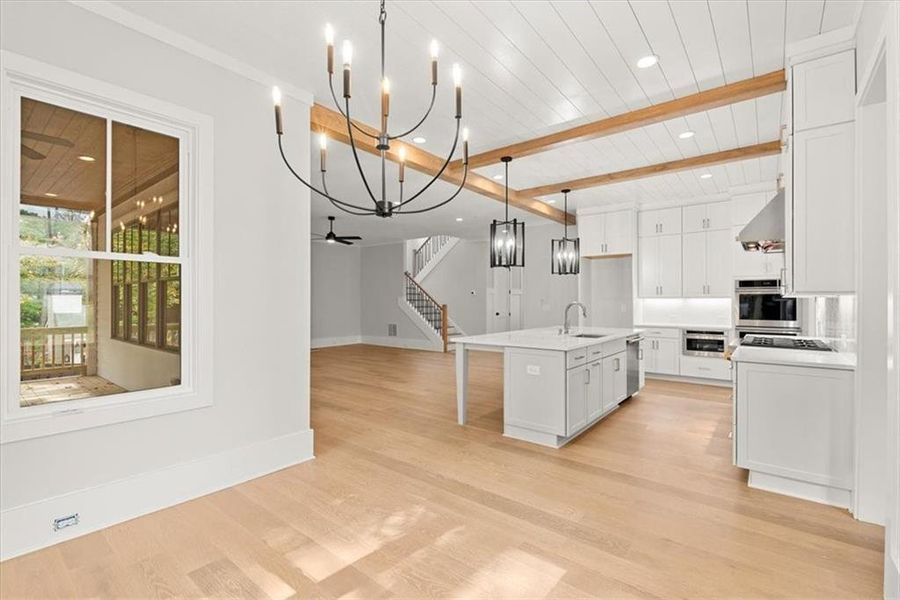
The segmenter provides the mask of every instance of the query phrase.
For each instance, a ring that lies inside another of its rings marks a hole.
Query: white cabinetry
[[[682,243],[681,234],[641,237],[639,241],[639,292],[641,297],[680,297],[682,293]]]
[[[587,366],[580,366],[568,370],[567,375],[566,404],[566,435],[572,435],[584,427],[587,423],[587,407],[588,389],[590,385],[591,369]]]
[[[624,351],[604,358],[602,361],[602,400],[603,404],[602,408],[602,412],[606,412],[624,400],[627,395],[627,383],[626,354]]]
[[[633,253],[633,210],[622,210],[604,213],[578,215],[578,232],[582,257],[614,256]]]
[[[785,254],[780,252],[776,253],[767,253],[744,250],[740,242],[734,241],[744,225],[733,227],[731,233],[732,253],[732,273],[734,278],[745,278],[761,276],[768,276],[774,278],[780,278],[785,264]]]
[[[849,503],[853,479],[853,372],[848,370],[737,362],[735,381],[735,427],[734,436],[736,465],[750,470],[749,485],[847,507]]]
[[[789,294],[816,294],[853,293],[855,286],[855,271],[854,126],[855,72],[853,49],[793,65],[790,76],[792,100],[792,135],[788,137],[783,162],[785,166],[785,186],[786,258],[784,284]]]
[[[733,294],[732,267],[732,254],[730,250],[733,239],[728,229],[683,234],[683,252],[682,261],[683,267],[682,288],[684,297],[729,297]]]
[[[679,207],[671,208],[643,211],[639,213],[639,237],[652,236],[682,233],[682,209]]]
[[[681,331],[677,329],[645,329],[644,350],[643,354],[646,372],[651,373],[671,375],[679,375],[679,360],[681,353]]]
[[[683,219],[683,232],[687,233],[711,230],[726,229],[730,227],[732,223],[731,214],[731,206],[729,202],[715,202],[717,203],[692,205],[683,207],[682,211]]]

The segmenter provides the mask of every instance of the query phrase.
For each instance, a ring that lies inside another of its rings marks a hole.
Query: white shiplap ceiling
[[[471,130],[473,153],[723,85],[783,68],[785,44],[852,24],[860,3],[856,0],[731,0],[553,1],[396,1],[387,3],[387,73],[392,83],[392,129],[400,129],[417,120],[430,98],[428,48],[432,38],[441,42],[439,94],[433,114],[420,131],[428,151],[444,155],[452,140],[450,65],[459,61],[464,71],[464,122]],[[354,116],[377,124],[379,84],[377,2],[233,2],[199,1],[164,2],[118,1],[118,5],[270,73],[281,80],[312,91],[318,102],[331,106],[324,62],[324,24],[333,24],[339,53],[341,39],[353,40]],[[511,187],[523,188],[778,139],[782,115],[782,94],[777,94],[528,157],[511,163]],[[672,202],[724,193],[730,186],[773,182],[778,172],[777,156],[574,192],[569,207],[623,202]],[[444,230],[448,220],[482,201],[493,214],[499,206],[494,201],[465,193],[451,205],[456,209],[417,216],[414,225],[392,228],[414,237]],[[330,170],[347,172],[331,186],[336,195],[357,196],[362,189],[348,169],[353,162],[346,147],[333,143],[329,158]],[[381,219],[346,216],[379,238],[386,225]],[[661,57],[658,66],[638,70],[636,60],[652,52]],[[329,212],[323,199],[314,199],[314,214]],[[502,171],[499,164],[478,169],[490,177]],[[695,137],[682,141],[677,135],[689,128]],[[700,172],[713,173],[712,179],[699,180]],[[378,164],[366,160],[375,176]]]

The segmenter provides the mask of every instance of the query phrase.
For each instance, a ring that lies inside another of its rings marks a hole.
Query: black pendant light
[[[509,164],[512,160],[512,156],[505,156],[500,159],[505,164],[505,221],[493,220],[490,229],[490,253],[491,267],[524,267],[524,250],[525,223],[516,219],[510,220],[508,203],[509,191]]]
[[[580,273],[580,242],[579,238],[567,238],[567,232],[568,224],[567,195],[572,190],[568,189],[561,190],[564,195],[564,212],[565,218],[564,235],[561,239],[551,239],[551,274],[566,275],[574,275]]]

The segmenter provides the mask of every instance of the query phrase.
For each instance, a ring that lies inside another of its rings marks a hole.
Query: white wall
[[[50,543],[226,484],[311,457],[312,433],[309,429],[309,195],[280,164],[274,141],[269,88],[69,3],[1,3],[0,12],[0,40],[4,49],[209,115],[214,119],[215,282],[213,403],[212,407],[0,445],[0,501],[7,555],[21,550],[21,544]],[[308,166],[308,106],[289,99],[286,103],[287,121],[298,165]],[[80,510],[83,524],[53,538],[48,526],[51,515],[41,510],[48,503],[62,511]],[[103,508],[81,498],[98,498],[111,482],[124,494]],[[212,463],[218,468],[199,470],[201,482],[188,475],[176,490],[173,474]],[[241,450],[278,447],[272,453]],[[153,474],[154,486],[139,488]]]
[[[452,249],[419,283],[439,302],[448,305],[450,316],[467,335],[478,335],[486,332],[486,293],[489,264],[488,241],[460,240]]]
[[[588,323],[593,326],[602,327],[632,327],[633,321],[632,256],[597,259],[582,259],[581,264],[581,288],[582,300],[588,307]]]
[[[361,271],[362,249],[358,246],[349,246],[338,244],[329,244],[314,242],[312,246],[311,263],[311,326],[312,346],[316,347],[346,343],[359,343],[362,334],[361,323]]]
[[[732,300],[727,298],[680,298],[658,299],[635,299],[635,324],[652,325],[686,325],[709,326],[727,328],[732,328]]]
[[[563,237],[563,225],[553,223],[537,224],[532,220],[526,225],[525,242],[524,295],[523,308],[525,328],[562,326],[564,318],[563,313],[567,304],[578,299],[578,276],[570,275],[552,275],[551,270],[551,239]],[[573,227],[569,227],[570,237],[577,234]],[[571,313],[574,319],[575,308]]]
[[[381,342],[404,346],[419,347],[430,346],[431,342],[399,307],[398,300],[404,294],[404,258],[405,242],[366,247],[362,250],[361,271],[361,287],[366,296],[361,308],[361,328],[364,341]],[[388,324],[397,324],[397,338],[388,338]]]

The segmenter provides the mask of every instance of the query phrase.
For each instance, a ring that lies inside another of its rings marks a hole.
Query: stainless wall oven
[[[714,357],[721,358],[724,354],[726,343],[726,332],[721,330],[694,330],[686,329],[683,333],[683,355]]]
[[[779,279],[742,279],[735,282],[735,326],[740,330],[747,331],[756,330],[770,332],[778,331],[788,335],[799,333],[801,328],[800,306],[797,299],[782,297]]]

